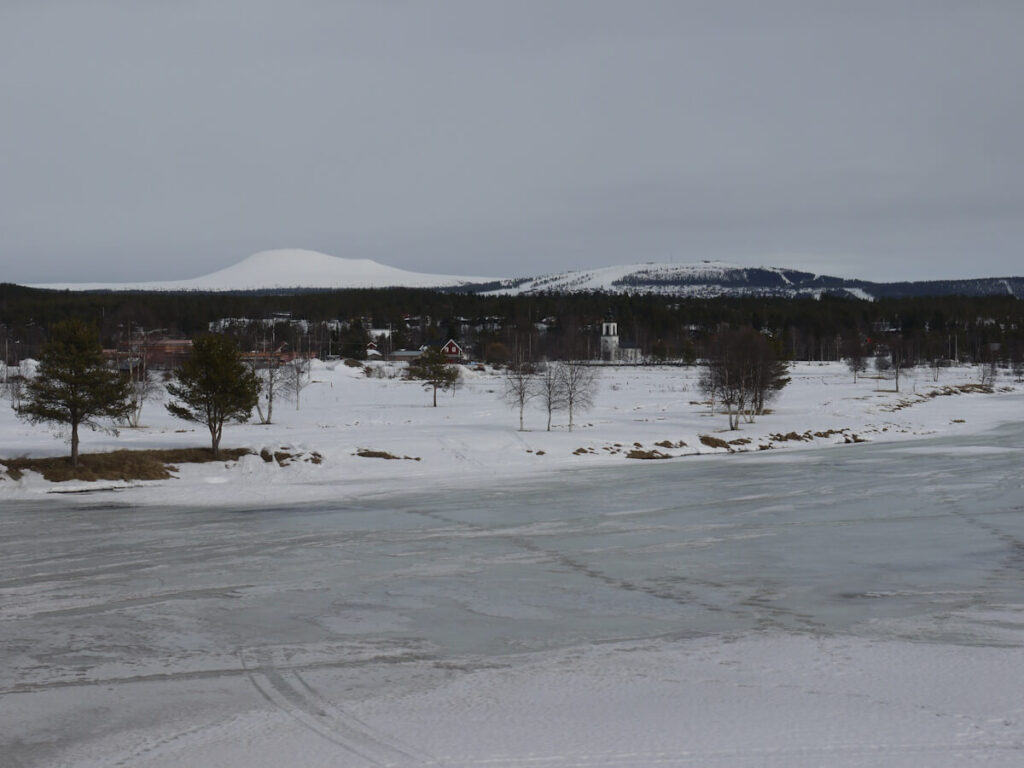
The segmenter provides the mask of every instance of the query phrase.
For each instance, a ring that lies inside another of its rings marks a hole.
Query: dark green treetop
[[[171,414],[182,419],[206,425],[210,431],[212,452],[215,458],[219,455],[219,447],[225,421],[243,422],[248,420],[257,402],[260,386],[259,378],[244,365],[235,342],[227,336],[206,333],[194,339],[191,355],[175,373],[175,381],[167,386],[168,393],[181,402],[171,402],[165,405]]]
[[[92,429],[105,429],[96,419],[105,418],[124,420],[130,412],[130,381],[106,365],[96,329],[77,318],[54,323],[50,328],[50,340],[43,346],[36,375],[27,385],[27,396],[17,410],[18,416],[32,423],[46,422],[70,425],[71,459],[73,468],[78,466],[79,426],[86,426]]]
[[[439,349],[430,347],[419,358],[410,362],[407,372],[408,379],[422,380],[424,388],[433,390],[433,406],[437,407],[437,389],[447,390],[455,387],[459,379],[459,368],[449,363]]]

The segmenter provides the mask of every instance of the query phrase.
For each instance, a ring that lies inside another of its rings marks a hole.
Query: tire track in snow
[[[437,765],[439,761],[430,755],[381,732],[341,709],[320,694],[294,669],[277,667],[270,650],[239,649],[238,655],[251,683],[266,700],[307,728],[346,751],[374,766]]]

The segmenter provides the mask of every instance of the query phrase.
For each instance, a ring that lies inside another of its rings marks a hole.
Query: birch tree
[[[300,400],[302,392],[310,382],[310,374],[311,368],[309,359],[296,357],[282,367],[282,373],[280,389],[285,396],[295,401],[296,410],[300,410]]]
[[[547,423],[546,430],[550,432],[553,413],[565,407],[565,394],[563,380],[559,373],[559,363],[547,363],[542,365],[537,375],[536,382],[539,400],[547,415]]]
[[[263,360],[254,359],[250,365],[252,373],[256,376],[260,383],[260,391],[256,403],[257,414],[261,424],[272,424],[274,400],[282,389],[287,369],[281,365],[280,359],[274,354]]]
[[[520,363],[518,364],[509,364],[503,375],[504,391],[503,395],[505,402],[519,410],[519,431],[524,431],[524,411],[527,404],[541,393],[538,389],[536,376],[533,371],[533,367],[527,364]]]
[[[573,430],[574,423],[575,412],[589,410],[593,405],[597,390],[598,378],[597,369],[579,360],[568,360],[558,366],[557,373],[563,395],[564,405],[569,415],[569,432]]]

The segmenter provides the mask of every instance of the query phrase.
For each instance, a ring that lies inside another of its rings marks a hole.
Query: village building
[[[450,362],[462,362],[465,356],[463,348],[453,339],[449,339],[440,349],[442,355]]]
[[[600,344],[600,357],[602,361],[629,364],[638,364],[642,362],[642,355],[639,347],[628,347],[620,345],[617,324],[610,315],[602,322],[602,332]]]

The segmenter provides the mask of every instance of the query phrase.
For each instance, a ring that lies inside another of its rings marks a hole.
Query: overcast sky
[[[1024,3],[1019,0],[820,0],[794,1],[494,0],[0,0],[0,282],[115,281],[188,278],[228,266],[259,250],[297,246],[419,271],[488,276],[514,276],[642,261],[692,262],[704,259],[782,266],[880,280],[1024,274]]]

